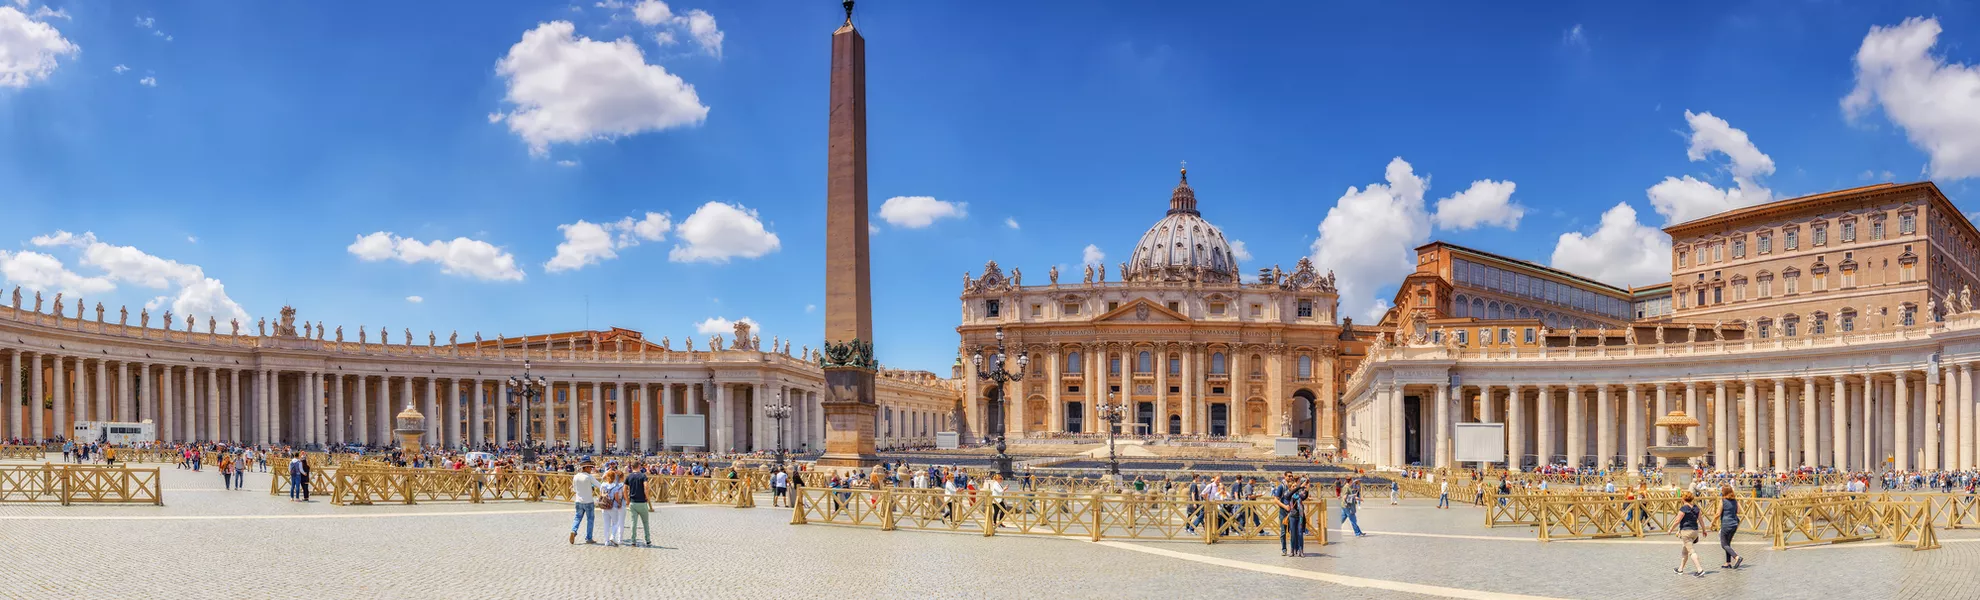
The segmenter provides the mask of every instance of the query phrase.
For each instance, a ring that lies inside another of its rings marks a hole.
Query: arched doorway
[[[1290,423],[1293,429],[1288,435],[1303,440],[1314,440],[1317,429],[1318,406],[1314,393],[1305,389],[1299,389],[1294,394],[1289,408],[1292,412]]]

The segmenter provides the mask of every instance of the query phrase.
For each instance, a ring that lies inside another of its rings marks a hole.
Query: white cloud
[[[1398,280],[1415,268],[1413,248],[1428,240],[1431,232],[1430,216],[1425,212],[1424,197],[1428,182],[1414,174],[1410,164],[1397,156],[1385,168],[1385,183],[1371,184],[1364,189],[1349,187],[1319,225],[1319,237],[1311,244],[1315,262],[1335,270],[1343,314],[1366,314],[1377,305],[1376,288]]]
[[[868,231],[870,236],[871,235],[880,233],[880,228],[876,224],[869,223]]]
[[[726,337],[734,335],[734,322],[741,322],[748,323],[755,332],[761,332],[761,326],[755,321],[748,317],[741,318],[736,321],[731,321],[723,317],[718,316],[708,318],[696,324],[696,329],[699,334],[708,335],[722,334]],[[729,343],[733,346],[733,339]]]
[[[1603,213],[1598,228],[1591,234],[1571,232],[1560,235],[1550,263],[1555,268],[1616,285],[1637,286],[1670,281],[1671,243],[1669,237],[1660,230],[1639,223],[1636,210],[1626,203],[1620,203]]]
[[[1724,154],[1732,163],[1726,167],[1731,173],[1736,186],[1723,189],[1688,175],[1681,178],[1668,177],[1648,190],[1648,197],[1654,209],[1670,223],[1680,223],[1734,209],[1766,202],[1773,199],[1773,192],[1759,183],[1759,178],[1774,173],[1774,162],[1753,144],[1744,131],[1732,127],[1724,120],[1709,113],[1693,113],[1687,110],[1684,115],[1692,131],[1687,155],[1691,161],[1704,161],[1714,152]]]
[[[406,296],[405,301],[409,303],[419,304],[424,302],[424,297],[417,295]]]
[[[1942,30],[1936,18],[1912,17],[1892,27],[1872,26],[1855,57],[1856,86],[1840,103],[1846,115],[1853,120],[1874,109],[1880,109],[1887,118],[1903,129],[1912,143],[1927,153],[1932,177],[1958,179],[1980,176],[1980,65],[1947,62],[1946,58],[1930,54]]]
[[[156,19],[148,17],[136,17],[135,22],[136,26],[141,28],[150,29],[154,28]]]
[[[71,57],[80,52],[80,47],[68,40],[52,25],[32,19],[14,7],[0,5],[0,88],[24,88],[36,82],[46,80],[58,67],[58,57]]]
[[[68,269],[54,256],[31,251],[11,252],[0,249],[0,277],[31,290],[56,291],[71,295],[100,294],[115,290],[115,283],[104,277],[89,277],[78,274]]]
[[[1474,181],[1469,188],[1455,195],[1438,200],[1435,204],[1434,223],[1440,229],[1467,230],[1483,225],[1500,227],[1510,230],[1515,230],[1526,209],[1510,200],[1517,185],[1511,181],[1495,181],[1487,179]]]
[[[72,20],[72,17],[66,13],[65,9],[51,9],[46,6],[40,6],[29,17],[38,20],[45,20],[51,18],[57,18],[65,20]],[[27,5],[24,3],[19,3],[23,7]]]
[[[674,16],[669,6],[664,2],[656,0],[644,0],[633,7],[633,13],[636,20],[642,24],[650,26],[662,24],[672,20]]]
[[[130,70],[130,68],[123,64],[119,64],[112,68],[113,72],[117,74],[121,74]]]
[[[703,51],[716,58],[721,58],[725,34],[718,29],[715,19],[711,14],[699,9],[689,10],[685,18],[687,29]]]
[[[1232,257],[1239,263],[1247,262],[1251,260],[1252,256],[1244,242],[1240,240],[1233,240],[1229,243],[1232,253]]]
[[[102,242],[91,232],[76,234],[59,230],[52,234],[31,238],[30,244],[40,247],[67,247],[80,249],[81,264],[103,271],[104,275],[70,280],[60,272],[47,272],[50,261],[59,269],[60,263],[51,257],[31,252],[20,252],[11,262],[20,262],[22,257],[33,255],[23,267],[39,270],[21,274],[28,277],[39,276],[42,288],[72,289],[79,293],[105,293],[113,290],[117,281],[154,289],[178,289],[169,299],[172,310],[182,315],[217,318],[223,321],[236,318],[246,320],[248,316],[245,310],[228,296],[222,283],[206,275],[199,266],[186,264],[152,255],[130,246],[117,246]],[[159,296],[146,306],[154,309],[165,306],[168,296]],[[6,276],[30,287],[37,287],[11,271]],[[4,252],[0,252],[0,262],[8,262]]]
[[[633,19],[643,25],[658,29],[654,34],[655,43],[663,47],[676,43],[676,31],[689,35],[705,53],[720,59],[725,35],[719,28],[714,17],[704,10],[693,9],[677,16],[666,3],[656,0],[645,0],[633,6],[631,12]],[[609,8],[617,9],[623,4]]]
[[[641,49],[627,37],[608,42],[575,35],[571,22],[554,20],[527,31],[497,64],[497,72],[506,83],[505,102],[513,106],[509,112],[490,114],[491,121],[506,121],[510,130],[526,140],[533,156],[545,156],[551,144],[608,140],[635,134],[697,124],[705,120],[709,108],[701,103],[693,86],[660,66],[646,63]]]
[[[186,239],[187,239],[188,243],[198,243],[199,239],[195,236],[188,235]]]
[[[147,76],[140,79],[138,82],[141,85],[149,87],[156,87],[157,82],[154,76]]]
[[[1004,221],[1005,225],[1009,228],[1015,230],[1020,229],[1020,224],[1012,217],[1007,217]]]
[[[574,167],[579,166],[579,162],[574,160],[566,159],[558,160],[555,164],[562,167]]]
[[[545,264],[546,270],[552,272],[572,270],[617,257],[617,250],[635,246],[644,241],[661,241],[672,228],[670,216],[665,213],[646,212],[641,219],[626,217],[614,223],[595,224],[582,220],[572,224],[559,225],[558,229],[564,233],[565,241],[557,246],[555,256]]]
[[[817,308],[815,304],[807,304],[804,309],[804,312],[808,314],[814,313]]]
[[[1391,303],[1385,299],[1376,299],[1374,302],[1363,315],[1366,323],[1372,324],[1379,323],[1383,317],[1392,307]]]
[[[967,216],[967,203],[957,203],[939,200],[928,196],[896,196],[885,201],[879,211],[880,217],[891,225],[911,229],[927,227],[937,220],[945,218],[962,218]]]
[[[1585,48],[1587,45],[1587,39],[1582,25],[1577,23],[1563,33],[1562,43],[1565,45]]]
[[[756,258],[780,249],[780,240],[775,233],[768,232],[755,211],[742,206],[709,201],[680,223],[675,233],[685,243],[676,245],[670,252],[669,259],[676,262],[704,262],[725,263],[733,257]]]
[[[1106,257],[1105,253],[1094,244],[1089,244],[1082,251],[1082,265],[1099,266],[1103,264]]]
[[[432,262],[440,264],[444,274],[464,276],[487,281],[521,281],[525,274],[517,267],[514,256],[487,242],[460,237],[447,241],[422,242],[418,240],[381,231],[358,236],[352,245],[347,246],[347,251],[366,262],[394,258],[406,264]]]

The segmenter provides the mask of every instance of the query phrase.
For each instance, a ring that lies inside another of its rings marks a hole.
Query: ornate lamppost
[[[1115,433],[1120,422],[1126,419],[1128,412],[1128,407],[1126,403],[1115,401],[1115,392],[1109,392],[1107,402],[1099,406],[1097,416],[1109,423],[1108,429],[1109,474],[1117,481],[1120,475],[1117,455],[1115,451]]]
[[[511,376],[507,381],[511,400],[519,405],[518,420],[521,426],[523,447],[522,452],[523,464],[535,464],[536,455],[531,436],[529,404],[531,400],[543,396],[546,392],[548,384],[547,378],[539,376],[532,378],[530,374],[531,362],[525,359],[523,375],[519,376]]]
[[[777,437],[776,465],[780,467],[784,466],[786,459],[786,454],[784,442],[784,433],[785,423],[792,415],[792,408],[784,396],[784,392],[780,390],[779,395],[779,403],[766,407],[766,413],[768,417],[776,421]]]
[[[996,351],[986,370],[982,353],[975,354],[972,359],[979,378],[994,384],[995,393],[991,399],[990,419],[995,423],[996,454],[995,458],[1000,474],[1007,478],[1013,477],[1011,464],[1012,460],[1006,451],[1004,410],[1003,403],[1007,394],[1005,389],[1008,383],[1023,379],[1028,366],[1028,356],[1021,354],[1017,357],[1016,370],[1007,370],[1007,358],[1002,327],[998,326],[995,331]]]

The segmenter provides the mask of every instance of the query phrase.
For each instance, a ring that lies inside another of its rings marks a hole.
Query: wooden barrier
[[[1643,537],[1645,519],[1641,518],[1642,500],[1613,498],[1573,497],[1543,498],[1537,502],[1539,541],[1547,542],[1559,539],[1585,539],[1630,536]]]
[[[158,469],[136,469],[87,465],[66,465],[44,464],[39,466],[25,465],[0,465],[0,503],[24,502],[29,503],[51,502],[66,506],[74,504],[143,504],[162,505],[162,489]]]
[[[25,460],[40,461],[45,459],[45,450],[42,446],[28,445],[0,445],[0,460]]]
[[[1940,547],[1933,524],[1931,502],[1923,500],[1909,501],[1884,500],[1869,502],[1878,515],[1879,526],[1884,536],[1894,544],[1911,546],[1914,551],[1936,549]]]
[[[315,469],[312,473],[312,485],[338,505],[411,504],[438,502],[458,502],[479,503],[494,501],[573,502],[572,474],[521,471],[495,472],[443,469],[422,469],[372,466],[368,463],[348,463],[339,469]],[[646,488],[650,502],[668,502],[680,504],[717,504],[743,508],[755,508],[754,492],[747,479],[649,475]],[[316,483],[320,473],[323,483]]]
[[[1045,492],[1005,492],[1000,498],[983,489],[952,494],[939,489],[892,488],[868,489],[800,487],[793,505],[793,524],[821,523],[875,528],[981,532],[985,536],[1012,534],[1075,537],[1098,541],[1105,539],[1201,540],[1206,543],[1229,540],[1254,541],[1277,540],[1282,518],[1275,500],[1192,501],[1172,495]],[[1321,497],[1304,502],[1306,517],[1303,527],[1309,539],[1322,546],[1327,543],[1326,518],[1327,502]]]
[[[1772,503],[1770,530],[1774,549],[1781,549],[1818,544],[1833,544],[1879,538],[1879,522],[1869,500],[1849,495],[1822,495],[1805,497],[1779,499]]]

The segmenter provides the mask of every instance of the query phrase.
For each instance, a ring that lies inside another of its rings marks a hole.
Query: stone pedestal
[[[827,386],[826,398],[822,403],[826,425],[825,453],[815,462],[820,467],[843,468],[863,468],[877,465],[880,461],[875,445],[875,428],[878,406],[874,399],[874,373],[866,369],[846,367],[825,367],[824,372]]]
[[[1287,437],[1279,437],[1274,439],[1274,456],[1282,457],[1293,456],[1297,456],[1299,452],[1299,439]]]

